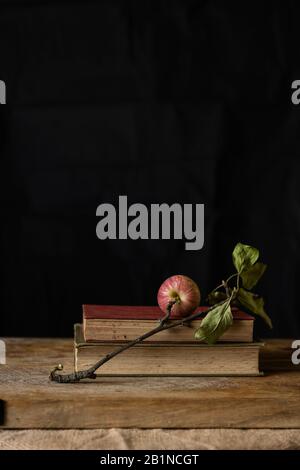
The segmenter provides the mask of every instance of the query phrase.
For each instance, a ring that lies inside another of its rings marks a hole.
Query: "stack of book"
[[[253,341],[253,330],[254,318],[238,309],[233,309],[234,322],[215,345],[209,345],[197,341],[194,337],[194,332],[201,324],[202,318],[198,319],[188,324],[165,330],[130,348],[115,357],[103,365],[99,371],[100,375],[144,375],[149,376],[166,375],[183,376],[206,375],[216,376],[247,375],[260,375],[259,368],[259,351],[261,344]],[[83,305],[83,324],[75,324],[74,331],[74,358],[76,371],[88,368],[100,359],[124,344],[155,328],[162,317],[162,313],[159,307],[113,306]],[[202,319],[205,313],[206,307],[198,307],[203,312]],[[173,316],[171,322],[179,319]]]

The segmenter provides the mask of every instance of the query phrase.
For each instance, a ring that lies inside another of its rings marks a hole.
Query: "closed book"
[[[83,305],[83,332],[85,341],[89,342],[100,341],[130,341],[154,328],[163,314],[159,307],[143,306],[123,306],[101,305]],[[239,309],[233,308],[232,311],[234,320],[232,326],[220,337],[219,341],[226,342],[253,342],[253,330],[254,318]],[[146,340],[148,342],[198,342],[194,337],[194,333],[200,326],[203,318],[208,307],[199,307],[198,311],[203,313],[203,317],[186,324],[160,332]],[[172,316],[170,322],[178,320],[181,317]]]
[[[96,373],[100,375],[119,376],[246,376],[259,376],[259,350],[262,343],[220,343],[213,345],[208,345],[201,343],[141,343],[122,352],[106,363]],[[125,343],[91,342],[85,342],[83,336],[82,325],[76,324],[74,333],[74,347],[75,371],[82,370],[90,367],[99,360]]]

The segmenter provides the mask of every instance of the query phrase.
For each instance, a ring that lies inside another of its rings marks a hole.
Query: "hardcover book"
[[[218,343],[212,346],[201,343],[141,343],[121,353],[103,365],[96,374],[100,375],[125,376],[241,376],[255,376],[260,375],[259,368],[259,350],[263,343]],[[75,324],[74,329],[74,358],[76,371],[88,368],[100,359],[124,343],[94,342],[85,342],[81,324]]]
[[[130,341],[143,334],[155,327],[163,314],[159,307],[151,306],[123,306],[101,305],[83,305],[83,333],[85,341],[89,342],[100,341]],[[224,334],[219,340],[223,342],[249,342],[253,341],[253,330],[254,318],[239,309],[232,309],[234,319],[233,324]],[[195,331],[200,327],[202,319],[200,318],[188,324],[160,332],[147,340],[147,342],[193,342],[200,343],[194,337]],[[199,307],[198,311],[203,313],[203,317],[208,307]],[[175,321],[181,318],[172,315],[170,321]]]

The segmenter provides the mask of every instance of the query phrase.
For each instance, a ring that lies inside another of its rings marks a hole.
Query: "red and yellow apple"
[[[185,317],[193,313],[199,305],[200,303],[201,296],[199,288],[195,282],[187,276],[181,275],[174,275],[165,280],[159,289],[157,297],[158,304],[162,311],[167,314],[169,305],[172,304],[171,315],[177,315],[175,316]]]

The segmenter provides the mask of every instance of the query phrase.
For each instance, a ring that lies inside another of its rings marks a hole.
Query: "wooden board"
[[[63,384],[51,383],[48,379],[49,371],[60,362],[64,364],[66,371],[71,371],[73,366],[72,339],[7,339],[7,365],[0,365],[0,410],[3,428],[107,428],[116,427],[169,428],[300,428],[300,367],[291,364],[291,340],[275,340],[267,341],[261,357],[261,366],[265,372],[264,377],[162,377],[100,377],[95,381],[88,381],[76,384]]]

